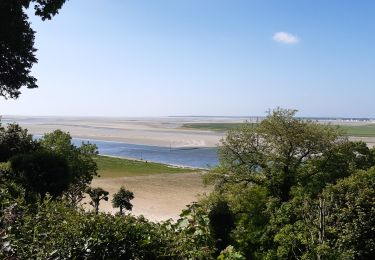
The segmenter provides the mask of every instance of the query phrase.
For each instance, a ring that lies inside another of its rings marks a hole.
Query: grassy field
[[[375,137],[375,125],[363,125],[359,126],[338,126],[345,131],[348,136],[365,137]]]
[[[95,156],[94,159],[98,166],[99,170],[99,175],[103,178],[127,177],[132,176],[136,176],[156,174],[163,173],[181,173],[196,172],[197,170],[185,168],[179,168],[170,166],[163,164],[150,162],[131,160],[127,159],[110,157],[106,156]]]
[[[191,123],[187,124],[183,124],[182,127],[185,128],[203,130],[209,130],[213,131],[224,132],[234,128],[237,128],[244,124],[245,123]]]
[[[235,128],[239,127],[245,123],[191,123],[189,124],[185,124],[181,127],[186,128],[204,130],[208,130],[220,132],[224,132],[229,130]],[[364,137],[375,137],[375,124],[370,124],[368,125],[360,125],[356,126],[340,125],[339,128],[343,130],[346,134],[347,136]],[[332,125],[333,127],[337,127],[336,125]]]

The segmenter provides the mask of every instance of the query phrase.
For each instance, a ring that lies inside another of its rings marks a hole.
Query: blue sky
[[[1,114],[37,115],[126,116],[211,115],[264,115],[266,110],[279,106],[298,109],[301,116],[326,116],[375,117],[375,32],[375,1],[309,0],[258,0],[113,0],[109,1],[89,0],[69,0],[54,20],[43,22],[30,15],[33,28],[37,31],[36,38],[37,55],[39,62],[33,69],[33,73],[38,79],[39,89],[24,90],[18,100],[0,100]]]

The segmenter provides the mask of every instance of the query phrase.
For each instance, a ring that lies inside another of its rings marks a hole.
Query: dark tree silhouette
[[[38,61],[35,55],[36,50],[34,46],[35,31],[30,26],[26,11],[32,4],[35,11],[35,15],[40,16],[42,20],[51,19],[58,11],[62,6],[66,0],[1,0],[0,3],[0,87],[0,96],[7,98],[17,98],[20,93],[20,87],[25,86],[28,88],[37,88],[36,78],[30,75],[32,66]]]
[[[230,243],[230,233],[234,226],[235,222],[234,216],[229,207],[226,201],[218,201],[211,209],[209,212],[210,225],[210,229],[214,237],[215,241],[215,245],[217,249],[217,254],[218,254],[227,247]]]
[[[99,210],[99,205],[101,200],[109,201],[108,200],[108,198],[109,192],[104,190],[101,188],[100,187],[94,188],[89,187],[86,191],[90,197],[92,201],[89,203],[94,207],[95,211],[95,214],[98,214]]]
[[[114,194],[112,201],[112,204],[114,208],[120,208],[120,215],[124,214],[123,213],[123,209],[129,210],[131,211],[133,206],[130,202],[130,200],[134,199],[134,193],[128,190],[124,187],[122,186],[118,192]]]
[[[66,160],[61,156],[48,152],[40,151],[28,154],[18,154],[10,159],[11,168],[15,175],[15,179],[20,182],[27,192],[26,197],[27,199],[31,198],[33,193],[38,193],[43,198],[48,193],[53,197],[58,197],[67,189],[71,180],[71,173]]]

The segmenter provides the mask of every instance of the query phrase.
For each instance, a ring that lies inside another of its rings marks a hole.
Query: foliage
[[[68,163],[69,169],[72,176],[72,180],[68,188],[64,194],[68,199],[73,207],[76,207],[80,201],[84,198],[84,193],[86,189],[91,182],[94,176],[97,176],[97,166],[92,157],[98,154],[96,145],[88,143],[83,143],[78,148],[72,144],[72,139],[69,133],[64,132],[60,130],[56,130],[44,135],[40,140],[40,144],[42,148],[53,153],[64,157]]]
[[[299,182],[302,173],[305,169],[308,162],[314,158],[326,152],[339,143],[343,141],[339,136],[339,132],[331,127],[316,124],[312,122],[305,122],[294,117],[296,112],[295,110],[290,110],[276,109],[264,120],[256,127],[246,125],[237,130],[229,131],[220,148],[220,166],[213,173],[217,183],[226,182],[257,184],[266,187],[272,195],[278,198],[282,201],[289,201],[290,195],[291,187]]]
[[[108,200],[108,198],[109,192],[102,189],[103,188],[98,187],[96,188],[88,187],[86,190],[86,192],[90,197],[91,198],[90,205],[94,206],[95,214],[98,214],[99,210],[99,205],[101,200],[109,201]]]
[[[122,215],[123,213],[123,209],[132,211],[133,206],[130,202],[130,200],[134,199],[134,193],[128,190],[123,186],[122,186],[118,192],[113,195],[112,204],[114,208],[120,208],[120,210],[119,214]]]
[[[326,224],[326,234],[328,242],[332,248],[338,248],[344,256],[357,259],[375,259],[375,167],[365,171],[360,171],[347,178],[340,180],[337,184],[326,187],[323,193],[327,215],[325,220]]]
[[[215,252],[214,241],[210,232],[209,223],[209,218],[204,208],[201,204],[194,202],[185,208],[180,215],[180,218],[175,225],[170,227],[177,235],[173,241],[171,241],[172,247],[171,255],[178,259],[211,259]]]
[[[69,184],[71,181],[71,175],[66,161],[62,156],[47,152],[36,152],[29,154],[20,154],[12,157],[10,161],[12,171],[14,175],[13,179],[19,182],[26,190],[26,197],[32,197],[32,193],[36,193],[43,197],[48,193],[55,198],[63,193],[67,189]]]
[[[224,249],[218,257],[217,259],[220,260],[245,260],[245,256],[244,258],[241,253],[237,252],[233,246],[228,246],[228,247]]]
[[[38,149],[38,144],[34,139],[33,141],[32,135],[28,134],[27,129],[23,129],[17,124],[8,124],[6,128],[0,126],[0,162],[4,162],[8,161],[11,156],[18,154],[30,153]]]
[[[313,258],[330,259],[372,259],[375,255],[375,173],[375,169],[372,168],[367,171],[359,171],[346,178],[341,179],[335,184],[328,185],[318,197],[312,198],[303,194],[296,194],[293,200],[289,202],[289,209],[294,215],[299,216],[298,220],[283,226],[275,237],[275,241],[279,243],[278,250],[279,257],[286,257],[292,251],[296,258],[309,259]],[[279,211],[279,216],[289,217]]]
[[[40,16],[43,20],[52,18],[62,6],[66,0],[1,0],[0,5],[0,35],[0,96],[13,98],[17,98],[20,93],[19,89],[23,86],[30,88],[36,88],[36,78],[30,75],[32,66],[37,62],[35,55],[36,50],[34,46],[35,31],[30,26],[26,9],[33,4],[35,11],[35,15]]]
[[[212,245],[209,239],[209,229],[201,229],[207,226],[207,220],[191,214],[200,210],[198,205],[190,206],[177,223],[166,222],[162,223],[152,223],[141,217],[137,218],[130,215],[121,216],[101,213],[97,215],[71,208],[67,202],[53,200],[47,196],[44,200],[39,201],[32,211],[27,205],[19,204],[20,212],[12,223],[4,223],[6,232],[3,236],[5,247],[0,252],[0,258],[17,259],[140,259],[212,259]]]
[[[206,199],[209,205],[218,200],[227,201],[230,210],[235,216],[234,227],[230,234],[231,244],[247,259],[349,259],[373,256],[373,241],[369,238],[374,235],[372,228],[364,230],[364,222],[368,228],[374,226],[373,206],[370,206],[374,198],[370,182],[359,184],[356,175],[359,170],[366,171],[375,164],[374,149],[369,149],[364,142],[349,142],[338,129],[295,118],[295,110],[276,109],[270,112],[267,118],[258,125],[244,125],[238,129],[229,131],[220,148],[220,165],[206,176],[206,182],[215,184],[215,191]],[[361,185],[365,187],[363,193],[358,192]],[[335,223],[342,223],[337,228]],[[369,243],[361,243],[364,239]],[[345,183],[347,188],[341,187]],[[353,185],[349,188],[349,182]]]
[[[211,208],[208,215],[209,219],[209,225],[212,235],[215,240],[215,246],[219,254],[223,250],[230,245],[230,233],[234,227],[234,216],[226,201],[220,200],[214,204]]]
[[[48,198],[36,204],[36,209],[31,211],[28,207],[22,206],[23,212],[13,224],[7,227],[6,239],[7,245],[5,249],[0,252],[0,258],[25,259],[136,259],[155,259],[164,251],[168,252],[168,241],[165,237],[158,224],[154,224],[149,222],[143,218],[135,218],[131,216],[115,216],[107,214],[92,215],[72,208],[66,203],[52,200]]]

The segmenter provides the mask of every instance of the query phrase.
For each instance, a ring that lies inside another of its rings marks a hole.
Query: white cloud
[[[274,40],[281,43],[288,44],[295,44],[299,43],[300,39],[296,36],[286,32],[276,32],[273,37],[273,41]]]

